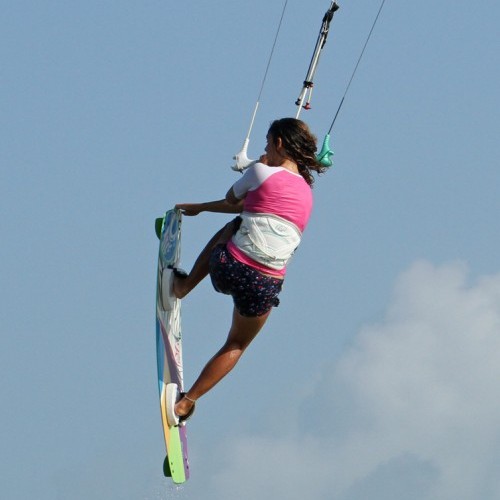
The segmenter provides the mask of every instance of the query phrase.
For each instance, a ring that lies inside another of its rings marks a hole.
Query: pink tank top
[[[313,202],[312,190],[302,176],[294,173],[282,167],[274,167],[265,165],[261,163],[257,163],[249,168],[242,177],[232,187],[235,196],[240,199],[244,199],[244,211],[249,212],[276,215],[294,223],[303,232],[307,225],[312,210]],[[280,276],[284,276],[287,268],[277,271],[256,262],[239,250],[231,240],[227,246],[229,251],[237,260],[264,273]]]

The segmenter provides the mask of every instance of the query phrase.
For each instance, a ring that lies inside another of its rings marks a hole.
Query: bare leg
[[[180,416],[186,415],[192,407],[194,401],[198,399],[212,388],[226,375],[232,370],[245,350],[255,337],[264,325],[270,313],[270,311],[264,315],[256,317],[247,317],[243,316],[234,308],[232,323],[226,342],[213,358],[209,361],[202,371],[195,383],[186,394],[189,399],[185,398],[181,399],[175,406],[175,412]]]
[[[180,299],[184,297],[204,279],[209,274],[209,262],[212,251],[218,244],[226,243],[232,237],[235,228],[234,221],[231,221],[214,235],[202,251],[195,262],[191,271],[187,277],[182,278],[178,277],[174,277],[173,288],[174,295]]]

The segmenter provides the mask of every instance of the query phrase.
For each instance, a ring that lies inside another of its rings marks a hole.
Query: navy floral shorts
[[[209,269],[212,283],[216,291],[232,296],[236,308],[242,316],[252,317],[261,316],[269,312],[271,308],[279,305],[278,296],[283,286],[283,279],[267,276],[252,268],[236,260],[227,249],[225,244],[216,246],[212,252],[209,265]]]

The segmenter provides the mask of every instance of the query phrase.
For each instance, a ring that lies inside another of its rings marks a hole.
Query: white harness
[[[237,246],[239,250],[252,259],[261,264],[272,269],[279,270],[283,269],[291,258],[296,249],[300,243],[302,234],[299,228],[291,222],[278,216],[269,214],[244,212],[241,214],[242,222],[239,229],[232,239],[233,243]]]

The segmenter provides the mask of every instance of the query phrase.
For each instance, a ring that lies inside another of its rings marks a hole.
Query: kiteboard
[[[173,278],[173,268],[177,267],[180,259],[182,214],[180,210],[173,209],[166,212],[164,217],[156,220],[156,232],[160,240],[157,277],[156,312],[156,336],[158,383],[162,424],[167,455],[164,462],[163,468],[165,476],[171,477],[174,483],[182,485],[189,477],[189,468],[186,425],[170,425],[167,416],[167,385],[176,383],[178,391],[183,391],[182,335],[181,330],[181,301],[173,296],[171,292],[171,286]]]

